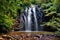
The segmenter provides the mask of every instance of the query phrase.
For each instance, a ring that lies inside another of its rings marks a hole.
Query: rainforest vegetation
[[[31,6],[29,5],[34,4],[40,5],[38,6],[43,9],[45,13],[45,22],[43,24],[47,27],[45,28],[49,27],[52,27],[53,29],[57,29],[55,32],[57,31],[57,34],[60,35],[60,0],[0,0],[0,32],[8,32],[12,30],[12,25],[13,25],[18,14],[18,9],[25,10],[23,9],[27,6]],[[50,28],[48,28],[48,29],[49,29]],[[51,29],[51,31],[52,31],[52,30]]]

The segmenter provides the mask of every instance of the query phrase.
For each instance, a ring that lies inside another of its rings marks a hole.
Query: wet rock
[[[59,40],[59,38],[54,35],[56,34],[33,34],[27,33],[25,34],[24,32],[23,34],[19,34],[7,35],[3,35],[1,39],[2,40],[2,39],[7,40]]]
[[[6,40],[12,40],[13,38],[11,36],[7,35],[3,35],[2,38],[4,38]]]

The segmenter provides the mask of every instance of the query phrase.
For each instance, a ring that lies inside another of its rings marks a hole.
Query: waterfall
[[[27,24],[26,22],[27,26],[24,26],[27,28],[24,30],[29,31],[31,31],[31,16],[32,12],[31,14],[31,10],[30,6],[28,11],[27,9],[28,13],[27,11],[28,14],[26,19],[28,20],[26,20]]]
[[[20,19],[20,23],[21,21],[20,25],[22,26],[19,27],[23,27],[19,30],[23,31],[25,31],[29,32],[33,30],[35,31],[39,31],[40,29],[43,30],[43,28],[44,27],[40,26],[40,24],[43,20],[44,16],[44,12],[43,11],[39,9],[37,5],[31,5],[30,7],[26,7],[24,12],[22,14],[21,12]],[[32,17],[32,15],[33,15],[33,16]],[[21,29],[22,29],[23,30],[21,30]]]
[[[38,25],[37,21],[36,10],[35,5],[32,5],[32,9],[34,14],[34,23],[36,31],[38,31]]]

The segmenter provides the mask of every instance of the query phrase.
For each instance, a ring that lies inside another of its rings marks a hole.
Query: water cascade
[[[36,9],[35,5],[32,5],[32,7],[34,15],[34,23],[36,31],[38,31],[38,27],[37,18],[36,13]]]
[[[20,28],[20,31],[38,31],[43,30],[43,27],[39,25],[43,22],[44,17],[44,13],[43,10],[42,10],[37,6],[39,5],[31,5],[30,7],[26,7],[24,12],[21,12],[20,17],[20,25],[22,26],[19,26],[23,28]]]
[[[29,13],[28,14],[26,18],[26,20],[25,23],[26,21],[25,28],[26,31],[31,31],[31,17],[32,11],[31,13],[31,8],[28,9],[30,10],[26,9],[26,13]],[[29,12],[27,12],[27,11],[28,11]]]

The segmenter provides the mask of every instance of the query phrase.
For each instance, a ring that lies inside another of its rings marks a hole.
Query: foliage
[[[57,13],[60,13],[60,0],[55,0],[54,3],[54,5],[56,8]]]
[[[13,21],[12,17],[10,17],[6,15],[0,15],[0,32],[3,31],[9,32],[12,28]]]
[[[56,35],[60,37],[60,28],[57,32],[56,30]]]
[[[16,17],[17,14],[16,10],[17,12],[17,7],[16,3],[13,2],[15,1],[9,0],[11,1],[7,0],[0,0],[0,30],[1,28],[0,32],[3,31],[10,31],[12,27],[13,22],[13,18]]]
[[[57,30],[60,29],[60,14],[59,16],[60,12],[60,0],[53,0],[49,1],[45,3],[44,2],[41,6],[42,10],[43,8],[45,12],[45,17],[47,17],[46,21],[48,21],[43,24],[49,26],[47,27],[51,26],[52,28],[56,28]]]

